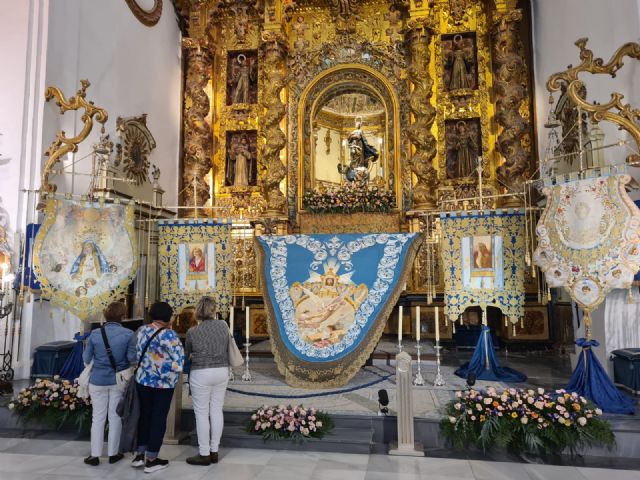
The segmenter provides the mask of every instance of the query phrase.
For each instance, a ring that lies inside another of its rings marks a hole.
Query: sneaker
[[[193,456],[186,459],[186,463],[191,465],[195,465],[208,466],[212,463],[210,456],[203,456],[198,454],[198,455]]]
[[[94,466],[98,466],[100,462],[100,461],[99,457],[97,457],[89,456],[84,459],[84,463],[88,465]]]
[[[125,456],[121,453],[118,453],[118,454],[111,456],[109,456],[109,464],[114,464],[121,460]]]
[[[211,451],[210,456],[211,463],[216,464],[218,463],[218,452],[212,452]]]
[[[144,471],[144,473],[153,473],[160,470],[167,468],[169,464],[168,460],[157,458],[153,459],[155,460],[146,460]]]
[[[143,467],[145,464],[145,457],[144,453],[140,453],[136,454],[131,463],[132,468],[136,468]]]

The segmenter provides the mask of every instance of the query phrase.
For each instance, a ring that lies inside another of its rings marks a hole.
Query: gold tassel
[[[628,291],[628,302],[629,304],[633,304],[633,297],[631,288],[629,288]]]
[[[504,319],[504,326],[507,327],[508,327],[508,317],[505,316]]]
[[[521,318],[520,323],[520,328],[523,329],[524,329],[524,318]]]
[[[516,327],[514,323],[513,328],[513,337],[516,337],[517,333],[516,332]]]
[[[455,334],[456,332],[456,323],[454,322],[452,322],[452,333]]]

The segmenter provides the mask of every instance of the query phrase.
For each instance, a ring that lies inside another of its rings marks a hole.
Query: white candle
[[[439,342],[440,338],[439,325],[439,308],[437,305],[435,308],[435,338],[436,342]]]
[[[235,301],[232,301],[232,303],[230,307],[229,322],[229,327],[232,334],[233,334],[234,328],[234,310]]]
[[[247,343],[249,343],[250,333],[250,307],[248,306],[246,306],[246,335]]]
[[[420,342],[420,306],[416,306],[416,340]]]
[[[402,329],[403,317],[403,306],[399,306],[398,321],[398,342],[400,343],[402,340]]]

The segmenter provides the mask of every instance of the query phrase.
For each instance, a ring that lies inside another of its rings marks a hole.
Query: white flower
[[[544,394],[544,390],[543,388],[539,388],[538,387],[537,392],[539,395],[543,395]]]
[[[460,410],[462,407],[461,403],[456,403],[454,406],[454,407],[456,410]]]
[[[451,416],[449,416],[449,421],[453,424],[455,424],[457,420],[456,419],[455,417]]]
[[[315,425],[319,428],[323,426],[322,422],[320,421],[316,421]]]
[[[603,412],[602,411],[600,408],[596,408],[595,410],[595,414],[599,416],[602,415]]]
[[[528,422],[528,418],[526,417],[521,417],[521,419],[520,420],[523,425],[526,425]]]
[[[587,423],[587,419],[584,417],[579,417],[577,420],[578,424],[581,426],[585,426]]]
[[[251,420],[255,421],[256,419],[257,421],[257,416],[258,415],[254,414],[251,416]]]
[[[9,410],[14,410],[15,406],[15,405],[13,402],[8,405]]]

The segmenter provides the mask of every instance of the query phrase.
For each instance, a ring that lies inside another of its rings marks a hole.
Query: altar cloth
[[[279,370],[289,385],[313,389],[338,387],[346,384],[367,360],[379,340],[387,320],[402,290],[417,250],[422,240],[418,234],[337,234],[266,236],[257,238],[261,260],[261,273],[266,292],[265,299],[272,350]]]

